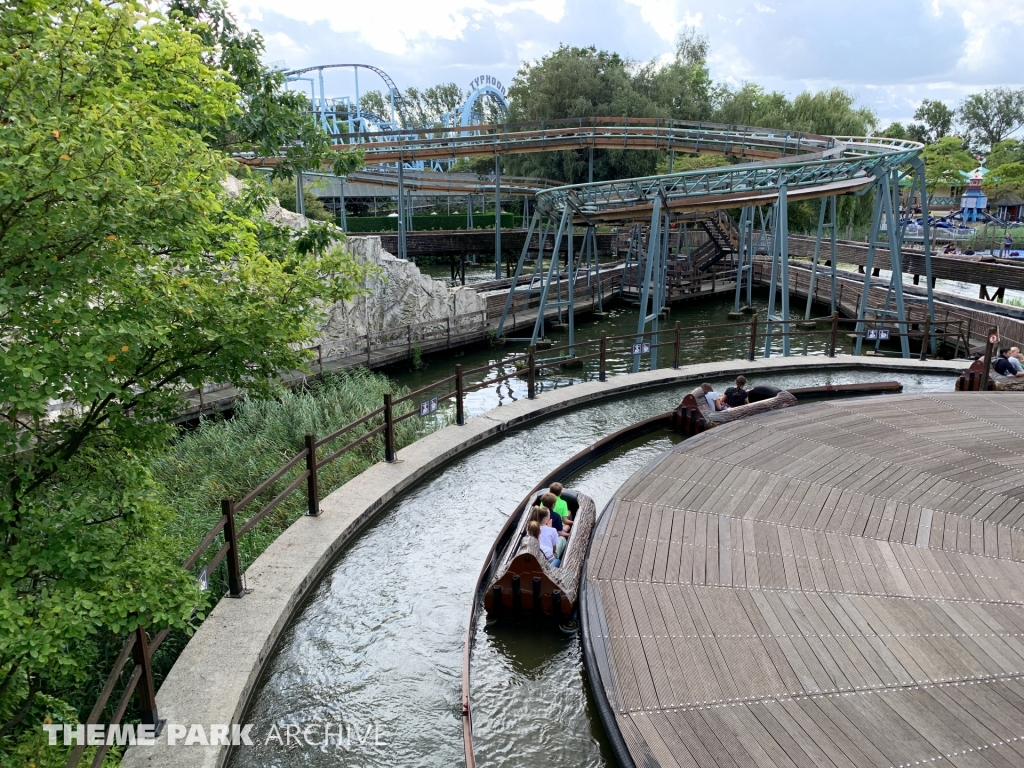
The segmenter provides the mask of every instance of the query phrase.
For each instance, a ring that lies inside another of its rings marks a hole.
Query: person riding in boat
[[[740,375],[735,380],[735,386],[727,388],[723,396],[725,403],[731,407],[736,407],[747,404],[748,400],[748,394],[744,388],[748,382],[744,376]]]
[[[573,523],[567,502],[561,496],[564,486],[558,482],[553,482],[549,487],[549,493],[553,494],[556,498],[553,510],[560,518],[562,522],[562,528],[567,534],[570,530]]]
[[[1009,348],[999,349],[999,355],[993,365],[996,373],[1006,376],[1019,377],[1024,377],[1024,372],[1017,372],[1010,361],[1009,356]]]
[[[551,525],[550,511],[545,506],[538,506],[533,508],[531,523],[536,522],[538,527],[538,543],[541,551],[553,567],[559,567],[560,560],[556,555],[556,549],[560,537]]]
[[[713,386],[707,382],[700,384],[706,400],[710,409],[717,411],[721,411],[728,407],[724,401],[724,396],[714,391]]]
[[[561,516],[553,510],[558,499],[553,493],[547,492],[541,498],[541,505],[547,510],[551,527],[557,532],[558,540],[555,550],[555,557],[559,559],[566,545],[569,534],[564,529]]]
[[[553,482],[548,487],[548,493],[555,497],[555,506],[550,509],[558,516],[562,523],[562,530],[567,537],[572,527],[572,515],[569,511],[569,506],[562,497],[562,491],[566,488],[559,482]],[[556,523],[553,516],[551,522],[553,526]]]

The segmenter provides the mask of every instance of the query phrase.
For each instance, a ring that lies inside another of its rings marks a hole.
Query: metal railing
[[[457,364],[453,374],[396,398],[385,393],[382,405],[320,439],[311,434],[305,435],[303,448],[241,499],[226,498],[221,501],[221,516],[181,565],[192,572],[213,546],[217,550],[197,571],[197,579],[205,588],[218,567],[225,564],[226,597],[244,599],[245,593],[239,541],[290,496],[304,488],[307,516],[320,515],[319,471],[369,441],[382,441],[385,462],[397,461],[395,426],[408,419],[432,415],[449,402],[454,408],[456,425],[466,425],[465,398],[469,393],[515,379],[526,378],[528,399],[538,397],[538,375],[547,370],[578,367],[589,360],[597,360],[597,380],[607,381],[610,361],[619,356],[631,358],[651,353],[652,369],[656,364],[658,350],[671,350],[671,367],[679,368],[685,349],[721,342],[735,342],[751,362],[772,342],[786,338],[825,341],[820,353],[835,356],[842,328],[857,322],[836,315],[808,320],[770,321],[775,330],[766,331],[766,321],[753,314],[749,322],[735,322],[683,328],[678,322],[670,328],[644,334],[603,335],[598,339],[547,348],[543,360],[535,346],[492,363],[465,370]],[[142,624],[126,640],[85,723],[100,724],[131,657],[134,666],[109,717],[110,724],[121,723],[136,692],[143,723],[159,724],[151,660],[171,632],[162,628],[151,638]],[[903,335],[920,340],[921,356],[924,360],[934,334],[948,340],[955,334],[957,349],[964,340],[961,321],[922,323],[920,330],[890,330],[887,338],[896,339]],[[287,485],[239,527],[237,516],[294,469],[303,467]],[[77,767],[86,748],[84,744],[75,747],[67,762],[68,768]],[[868,340],[875,338],[882,323],[869,323],[858,333]],[[99,768],[109,747],[100,745],[91,764]],[[825,329],[792,327],[809,322],[828,324]],[[467,385],[466,378],[484,373],[482,380]],[[343,440],[343,444],[324,456],[323,451]],[[417,403],[418,399],[438,390],[442,392]]]

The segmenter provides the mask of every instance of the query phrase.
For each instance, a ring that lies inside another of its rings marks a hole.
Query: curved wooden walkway
[[[624,746],[636,766],[878,766],[1021,766],[1024,755],[1024,393],[953,393],[828,402],[788,409],[717,428],[684,442],[637,473],[621,487],[599,522],[589,557],[583,599],[586,653],[595,692],[607,704]]]

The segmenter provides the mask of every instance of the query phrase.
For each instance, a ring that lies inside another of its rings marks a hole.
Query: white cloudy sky
[[[839,85],[855,93],[861,103],[874,109],[883,122],[909,119],[921,98],[939,98],[953,106],[965,93],[992,85],[1024,85],[1024,0],[736,0],[700,2],[687,0],[229,0],[240,20],[263,31],[267,44],[267,61],[284,61],[291,68],[328,63],[367,63],[387,71],[401,88],[454,81],[466,88],[475,75],[490,74],[508,84],[523,61],[537,59],[560,44],[595,45],[644,62],[671,53],[677,33],[689,24],[710,37],[712,77],[735,84],[748,80],[790,93]],[[351,75],[338,75],[328,82],[328,95],[353,95]],[[364,72],[360,83],[361,91],[381,86]]]

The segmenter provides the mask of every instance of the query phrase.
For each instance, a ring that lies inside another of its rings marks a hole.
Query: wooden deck
[[[1021,766],[1024,755],[1024,393],[954,393],[835,401],[792,408],[724,426],[684,442],[637,473],[620,488],[598,525],[587,565],[583,603],[586,656],[596,694],[607,704],[624,746],[636,766],[878,766]]]

